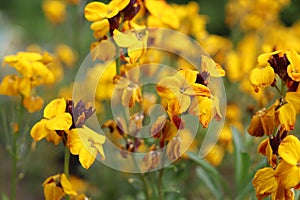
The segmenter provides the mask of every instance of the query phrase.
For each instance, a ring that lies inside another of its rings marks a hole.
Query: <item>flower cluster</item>
[[[257,197],[260,199],[271,194],[274,199],[293,199],[293,189],[297,189],[300,179],[298,169],[300,143],[297,137],[289,132],[295,129],[296,116],[299,112],[299,80],[297,75],[299,70],[297,69],[300,57],[294,49],[281,50],[270,53],[261,54],[258,59],[259,66],[251,71],[250,76],[250,82],[256,92],[265,87],[273,87],[279,92],[279,98],[271,105],[258,111],[253,117],[250,125],[248,129],[249,134],[259,137],[268,136],[268,138],[261,142],[258,148],[258,152],[266,156],[270,167],[264,168],[257,171],[253,180],[253,184],[256,190]],[[280,82],[281,87],[278,87],[278,82]]]
[[[38,53],[26,52],[20,52],[16,55],[9,55],[4,58],[4,64],[7,64],[15,69],[19,74],[8,75],[4,77],[0,85],[0,94],[10,96],[16,96],[21,95],[23,100],[23,104],[26,109],[30,112],[34,112],[40,110],[43,105],[43,99],[36,94],[35,88],[41,85],[46,84],[50,84],[54,82],[54,75],[49,69],[47,65],[52,61],[52,58],[47,52],[42,55]]]

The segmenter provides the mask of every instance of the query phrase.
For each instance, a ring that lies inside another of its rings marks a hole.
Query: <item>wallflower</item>
[[[118,30],[114,30],[113,34],[113,38],[116,43],[119,47],[126,48],[127,48],[129,58],[131,63],[136,63],[139,58],[143,55],[145,54],[147,48],[148,36],[148,32],[145,27],[139,26],[132,30],[127,31],[124,33],[119,32]]]
[[[161,98],[168,100],[168,109],[171,113],[176,114],[180,114],[186,111],[189,107],[191,103],[191,96],[205,96],[210,97],[210,90],[204,85],[200,84],[196,82],[199,72],[188,69],[178,71],[176,75],[162,78],[157,85],[156,89]]]
[[[276,112],[277,114],[278,112],[278,119],[281,125],[283,130],[289,131],[294,129],[295,124],[296,120],[296,112],[293,105],[290,103],[286,103],[280,107]]]
[[[46,179],[43,184],[44,190],[44,196],[46,200],[57,200],[61,199],[66,195],[77,195],[77,193],[73,188],[70,182],[66,176],[65,174],[57,174]]]
[[[49,21],[54,24],[58,24],[64,22],[64,21],[66,17],[66,5],[64,1],[58,0],[47,0],[43,2],[42,6],[44,13]]]
[[[91,2],[87,4],[84,10],[85,17],[88,21],[92,21],[93,22],[90,27],[94,31],[94,35],[96,39],[99,39],[106,35],[109,30],[113,30],[119,27],[119,22],[120,16],[118,16],[118,13],[124,9],[129,4],[130,0],[111,0],[109,4],[105,4],[101,2]]]
[[[40,141],[42,139],[46,137],[48,141],[55,143],[53,144],[57,144],[60,142],[61,138],[56,131],[65,131],[69,129],[71,127],[72,123],[72,118],[71,114],[66,112],[66,105],[67,107],[66,101],[62,98],[60,99],[56,99],[52,101],[45,107],[43,116],[44,118],[35,124],[32,128],[30,132],[31,137],[36,141]]]
[[[83,125],[82,128],[79,128],[71,129],[68,134],[67,146],[69,147],[70,151],[73,155],[79,155],[79,160],[82,166],[86,169],[88,169],[94,162],[98,154],[100,154],[102,160],[106,159],[105,158],[104,151],[102,145],[104,144],[105,140],[105,136],[99,134],[95,132],[87,127]]]
[[[55,50],[56,55],[60,61],[66,65],[68,67],[73,67],[76,61],[76,55],[74,51],[68,46],[64,44],[61,44],[57,46]]]
[[[173,8],[164,0],[146,0],[144,1],[145,7],[149,12],[155,19],[155,21],[159,21],[169,26],[174,29],[176,29],[179,27],[180,23],[179,24],[179,19],[176,14]],[[150,23],[149,26],[152,26]]]

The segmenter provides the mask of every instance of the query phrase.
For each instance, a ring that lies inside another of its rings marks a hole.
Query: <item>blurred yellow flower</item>
[[[155,21],[159,21],[166,25],[167,25],[172,28],[175,29],[179,28],[180,22],[178,17],[176,14],[174,9],[168,4],[166,0],[145,0],[144,3],[146,8],[149,12],[155,19]],[[153,25],[151,24],[147,24],[151,27]]]
[[[68,46],[64,44],[61,44],[57,46],[55,50],[56,55],[60,61],[68,67],[74,67],[74,65],[76,61],[76,55],[74,51]]]
[[[207,146],[207,149],[211,149],[210,150],[206,156],[205,157],[205,158],[208,162],[214,166],[219,166],[221,163],[223,159],[225,153],[224,148],[223,148],[218,144],[213,145],[215,146]]]
[[[70,182],[66,176],[65,174],[57,174],[46,179],[43,184],[44,192],[44,196],[46,200],[58,200],[62,199],[65,195],[77,195],[77,193],[73,188]]]
[[[57,144],[60,142],[61,138],[56,131],[63,131],[67,130],[71,127],[72,123],[72,117],[70,113],[66,113],[66,106],[67,106],[66,102],[62,97],[61,99],[57,99],[53,100],[45,107],[43,116],[44,118],[35,124],[32,128],[30,132],[30,134],[35,141],[39,141],[44,138],[46,137],[48,141],[55,143],[53,144]]]
[[[66,5],[64,1],[60,0],[45,0],[42,4],[42,8],[44,12],[45,15],[50,22],[54,24],[58,24],[64,22],[66,17]]]
[[[30,95],[32,96],[28,97],[25,97],[23,100],[23,104],[25,108],[26,108],[28,112],[32,113],[37,111],[41,109],[43,107],[44,101],[41,97],[37,96]]]
[[[73,155],[79,155],[79,160],[83,168],[87,169],[93,164],[98,154],[100,154],[102,160],[106,159],[105,158],[104,151],[102,145],[104,144],[105,140],[105,136],[99,134],[90,129],[84,125],[83,124],[82,128],[78,128],[72,129],[68,132],[67,146],[69,147],[70,151]]]

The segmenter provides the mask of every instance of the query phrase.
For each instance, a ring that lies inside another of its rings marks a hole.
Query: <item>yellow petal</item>
[[[259,91],[259,88],[261,88],[269,86],[273,83],[275,78],[275,74],[273,68],[269,66],[267,66],[263,68],[256,68],[251,71],[250,76],[250,82],[253,87],[254,87],[256,93],[257,92]]]
[[[87,150],[84,146],[80,151],[79,156],[79,160],[83,168],[87,169],[90,168],[90,167],[94,162],[96,158],[97,152],[97,150],[95,149],[91,149]]]
[[[300,160],[300,142],[297,137],[292,135],[289,135],[283,139],[279,146],[278,152],[280,156],[283,160],[291,165],[297,166],[296,165]]]
[[[283,105],[277,110],[278,116],[279,121],[282,126],[283,129],[287,131],[293,130],[295,125],[296,119],[296,112],[292,104],[291,103],[287,103]]]
[[[58,99],[56,99],[51,101],[45,108],[44,111],[44,116],[45,118],[50,119],[59,114],[65,113],[66,111],[66,101],[62,98]]]
[[[180,75],[182,77],[180,78],[185,80],[190,84],[194,84],[196,81],[197,75],[199,72],[195,70],[193,70],[186,68],[188,69],[182,69],[177,72],[176,76]]]
[[[49,133],[46,137],[47,141],[54,143],[56,145],[57,145],[62,141],[62,137],[58,135],[58,133],[56,131],[52,130],[53,131],[49,131]]]
[[[125,32],[127,33],[122,33],[119,31],[115,29],[113,32],[113,38],[118,46],[120,47],[127,48],[133,45],[137,42],[138,42],[137,38],[133,31]]]
[[[287,92],[285,98],[286,102],[287,102],[293,105],[294,108],[297,114],[299,114],[300,112],[300,92]]]
[[[180,94],[180,88],[181,84],[179,80],[177,78],[173,77],[163,77],[159,82],[156,87],[156,89],[158,93],[162,98],[171,99],[172,99],[176,97],[176,95]]]
[[[0,94],[10,96],[17,96],[19,94],[18,87],[18,86],[20,82],[21,78],[14,75],[9,75],[4,77],[0,85]]]
[[[32,128],[30,132],[31,137],[36,141],[39,141],[48,135],[50,131],[49,132],[49,128],[48,130],[45,125],[46,125],[47,120],[43,119],[42,120],[36,123]]]
[[[256,191],[256,196],[260,199],[269,195],[273,193],[277,190],[278,186],[277,180],[276,180],[274,176],[275,172],[272,168],[266,167],[267,168],[260,169],[257,171],[252,182],[254,187]]]
[[[37,111],[41,109],[43,107],[44,101],[41,97],[37,96],[31,96],[29,97],[24,97],[23,102],[24,107],[26,108],[28,112],[32,113]]]
[[[166,123],[166,119],[167,119],[165,115],[161,115],[163,116],[159,116],[153,124],[151,128],[151,136],[156,137],[156,134],[160,135],[159,133],[161,132],[164,127],[165,123]]]
[[[286,53],[288,59],[290,63],[288,67],[287,68],[287,72],[290,78],[295,81],[300,81],[300,57],[295,50],[288,50]]]
[[[62,199],[64,195],[63,189],[59,187],[56,186],[55,182],[51,182],[53,183],[47,184],[44,186],[44,194],[45,200],[55,200],[53,199],[57,200]]]
[[[279,51],[275,51],[275,52],[260,54],[262,55],[258,56],[258,63],[263,66],[268,64],[268,59],[269,61],[270,57],[274,55],[282,52],[280,49]]]
[[[62,113],[51,119],[47,120],[46,124],[46,128],[50,130],[67,130],[71,127],[72,123],[72,116],[68,113]]]
[[[202,55],[201,58],[201,70],[209,73],[210,76],[215,77],[220,77],[225,76],[225,72],[220,65],[214,62],[213,59],[207,56]]]
[[[279,184],[283,186],[284,188],[289,189],[294,187],[299,183],[300,179],[300,173],[299,168],[295,165],[291,165],[288,163],[284,161],[281,161],[277,167],[276,170],[275,176],[277,179]]]
[[[77,195],[77,192],[73,189],[71,184],[64,173],[63,175],[62,173],[60,182],[65,193],[65,194],[70,195]]]
[[[189,107],[191,103],[191,99],[190,96],[185,95],[181,94],[183,95],[177,95],[176,97],[169,101],[168,106],[168,111],[175,115],[181,114],[186,111]]]
[[[107,17],[108,8],[107,5],[101,2],[91,2],[87,4],[84,10],[85,18],[89,21],[97,21],[102,19],[106,17]],[[113,14],[117,14],[116,11],[119,12],[116,10],[115,9]]]

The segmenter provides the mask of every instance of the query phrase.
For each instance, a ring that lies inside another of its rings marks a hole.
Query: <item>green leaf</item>
[[[199,178],[203,181],[210,190],[213,195],[214,195],[216,199],[222,199],[222,189],[219,183],[215,181],[214,180],[212,176],[211,176],[204,170],[200,167],[197,167],[196,169],[196,173]]]
[[[228,191],[229,192],[230,190],[228,186],[226,181],[223,178],[216,168],[206,161],[205,159],[201,158],[196,154],[192,152],[187,152],[188,155],[191,160],[197,163],[202,170],[203,171],[205,172],[206,176],[209,176],[211,180],[213,185],[218,189],[218,193],[222,195],[223,190],[224,191]],[[202,179],[204,177],[198,177]],[[215,192],[213,191],[212,191],[213,193]],[[198,172],[200,172],[199,170]]]
[[[2,193],[1,196],[1,200],[9,200],[8,196],[6,194]]]
[[[246,153],[245,148],[245,144],[240,134],[236,129],[232,127],[233,138],[234,148],[234,154],[235,174],[235,184],[238,192],[240,190],[244,187],[245,183],[245,179],[249,173],[251,161],[250,163],[250,156]]]

